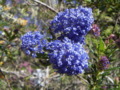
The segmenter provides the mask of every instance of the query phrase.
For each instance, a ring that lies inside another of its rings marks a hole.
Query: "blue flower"
[[[49,56],[50,62],[53,66],[53,68],[57,70],[58,73],[70,75],[74,75],[79,74],[84,72],[84,68],[85,70],[88,66],[88,61],[89,57],[84,48],[83,49],[83,45],[79,43],[74,43],[70,40],[67,38],[66,37],[63,41],[57,40],[54,41],[49,43],[47,46],[47,49],[50,50]]]
[[[46,44],[46,40],[42,38],[44,38],[44,36],[38,31],[34,31],[36,32],[28,32],[24,35],[21,37],[22,42],[21,47],[21,48],[25,53],[25,54],[29,55],[33,57],[37,57],[37,53],[43,53],[43,48]]]
[[[62,38],[67,37],[72,40],[76,42],[78,42],[82,43],[83,41],[84,36],[90,31],[92,27],[92,23],[94,22],[93,14],[92,13],[92,9],[90,8],[80,6],[80,7],[77,8],[67,9],[65,11],[61,12],[59,12],[57,16],[55,16],[53,20],[51,22],[51,29],[53,30],[54,34],[62,34],[59,36],[61,37],[59,38],[64,37]]]

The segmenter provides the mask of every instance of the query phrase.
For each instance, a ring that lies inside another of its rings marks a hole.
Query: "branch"
[[[35,2],[42,5],[52,11],[57,14],[58,12],[55,10],[53,10],[55,9],[42,2],[38,0],[34,0]]]
[[[76,76],[78,79],[83,81],[83,84],[89,84],[87,80],[85,80],[82,76],[78,75],[80,76],[77,75]]]
[[[1,68],[1,71],[6,74],[11,74],[17,76],[18,78],[23,77],[23,73],[22,75],[21,73],[16,71],[12,71]],[[25,76],[26,76],[26,75],[25,74]]]

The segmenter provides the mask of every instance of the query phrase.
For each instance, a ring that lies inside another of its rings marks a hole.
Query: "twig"
[[[23,77],[22,73],[21,75],[20,72],[14,71],[9,70],[9,71],[5,69],[1,68],[1,71],[6,74],[11,74],[17,76],[18,78]],[[26,76],[26,75],[25,74],[25,76]]]
[[[5,69],[1,68],[1,71],[6,74],[12,74],[17,76],[18,78],[19,74],[20,73],[13,71],[9,71]]]
[[[83,77],[76,75],[76,76],[78,79],[83,81],[83,84],[89,84],[88,81],[83,78]]]
[[[55,9],[42,2],[38,0],[34,0],[35,2],[42,5],[52,11],[57,14],[58,12],[55,10],[53,10]]]

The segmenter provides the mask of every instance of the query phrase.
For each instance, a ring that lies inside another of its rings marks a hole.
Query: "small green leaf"
[[[120,67],[112,67],[114,68],[107,69],[104,71],[109,71],[113,70],[120,69]]]
[[[106,48],[104,41],[103,41],[101,37],[98,45],[98,51],[100,52],[104,52]]]

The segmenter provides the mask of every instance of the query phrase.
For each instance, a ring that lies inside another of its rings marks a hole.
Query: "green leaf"
[[[91,0],[86,0],[86,2],[91,2]]]
[[[104,41],[102,39],[101,37],[98,45],[98,52],[104,52],[106,48]]]
[[[14,40],[16,37],[15,35],[14,35],[10,37],[10,41]]]
[[[103,35],[104,34],[108,36],[112,33],[113,27],[114,26],[108,26],[108,28],[107,29],[103,31]]]
[[[48,59],[48,54],[43,53],[45,54],[39,53],[37,54],[37,58],[42,59]]]
[[[120,67],[112,67],[114,68],[107,69],[104,71],[109,71],[113,70],[120,69]]]

